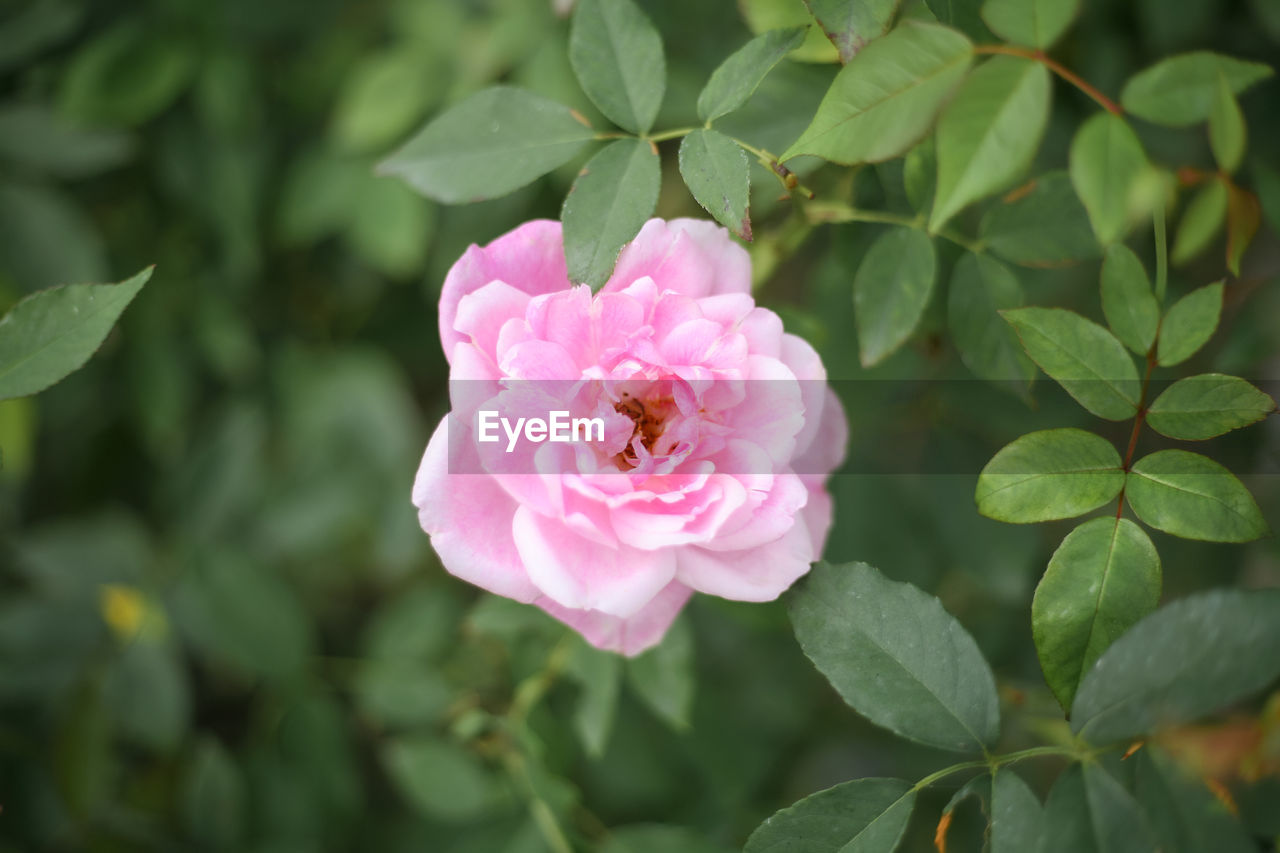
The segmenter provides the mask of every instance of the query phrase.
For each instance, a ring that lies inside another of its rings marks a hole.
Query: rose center
[[[614,407],[616,411],[631,418],[634,425],[632,435],[623,451],[617,455],[618,461],[634,468],[638,462],[636,451],[633,446],[634,438],[638,435],[644,448],[652,453],[655,442],[664,432],[668,416],[676,407],[674,399],[670,396],[642,399],[624,391]]]

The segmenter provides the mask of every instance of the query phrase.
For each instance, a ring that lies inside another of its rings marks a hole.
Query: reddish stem
[[[975,48],[976,54],[997,54],[1015,56],[1031,60],[1042,64],[1065,81],[1076,87],[1113,115],[1123,115],[1123,110],[1120,105],[1111,100],[1095,87],[1073,72],[1048,56],[1042,50],[1033,50],[1006,45],[980,45]]]

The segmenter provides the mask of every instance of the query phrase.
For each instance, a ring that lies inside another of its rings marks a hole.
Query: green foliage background
[[[923,777],[950,759],[877,729],[848,709],[800,650],[783,604],[743,605],[698,597],[662,648],[628,664],[587,650],[546,618],[456,583],[440,569],[409,505],[409,487],[429,429],[448,407],[433,307],[445,272],[470,242],[483,243],[532,217],[556,217],[578,160],[510,196],[465,207],[439,207],[372,167],[434,113],[495,82],[514,83],[574,107],[601,129],[609,125],[578,87],[568,62],[568,24],[537,0],[8,1],[0,4],[0,313],[36,289],[68,282],[117,281],[154,262],[156,271],[99,355],[52,391],[0,405],[0,850],[356,850],[534,853],[563,835],[579,848],[612,852],[735,850],[774,811],[833,783],[866,776]],[[941,597],[994,667],[1004,703],[1021,711],[1001,734],[1006,751],[1069,737],[1039,668],[1028,619],[1033,588],[1069,526],[1004,525],[976,514],[973,474],[998,449],[1033,428],[1098,425],[1046,380],[1035,386],[1036,407],[979,383],[844,383],[856,461],[879,456],[931,474],[839,475],[829,560],[863,560]],[[943,379],[968,377],[946,328],[945,300],[936,296],[912,342],[872,370],[863,370],[850,297],[856,270],[883,226],[861,223],[798,228],[767,169],[752,164],[757,297],[813,342],[839,379]],[[1113,98],[1133,73],[1171,52],[1205,48],[1277,64],[1280,16],[1271,0],[1093,0],[1053,55]],[[1280,372],[1280,85],[1271,79],[1241,97],[1251,142],[1241,174],[1263,199],[1264,223],[1229,290],[1219,334],[1191,365],[1258,379]],[[667,89],[655,128],[698,125],[697,96],[711,71],[756,30],[796,23],[763,0],[732,4],[644,2],[666,43]],[[748,103],[716,126],[771,151],[784,151],[807,127],[838,65],[784,61]],[[1273,536],[1245,546],[1191,542],[1156,533],[1167,599],[1207,587],[1280,584],[1280,547]],[[1212,455],[1245,477],[1266,519],[1280,519],[1280,432],[1275,419],[1214,442]],[[1018,271],[1029,304],[1067,306],[1098,319],[1098,261]],[[907,208],[911,159],[862,168],[847,186],[815,176],[820,202],[855,197],[861,207]],[[1060,83],[1033,175],[1066,167],[1074,131],[1097,107]],[[1205,128],[1139,128],[1148,155],[1168,166],[1213,169]],[[1246,824],[1258,839],[1280,836],[1280,781],[1243,782],[1231,767],[1225,775]],[[1221,237],[1171,272],[1173,297],[1225,275]],[[659,216],[704,215],[680,182],[675,140],[664,142]],[[928,850],[947,789],[923,792],[901,850]],[[1241,710],[1270,734],[1259,754],[1280,764],[1275,701]],[[948,850],[980,850],[982,821],[961,808]],[[1041,797],[1063,763],[1047,762],[1026,778]],[[960,250],[939,247],[945,282]]]

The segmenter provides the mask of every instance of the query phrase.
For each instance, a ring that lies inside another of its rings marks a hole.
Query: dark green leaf
[[[936,258],[934,248],[928,235],[914,228],[894,227],[877,238],[862,260],[854,279],[853,296],[861,362],[865,368],[878,363],[907,341],[918,324],[931,297],[936,271]]]
[[[863,49],[840,71],[818,109],[813,122],[780,159],[786,160],[803,153],[848,165],[886,160],[904,153],[928,131],[938,110],[962,79],[973,57],[972,43],[960,33],[939,25],[907,21]]]
[[[1148,166],[1146,155],[1136,135],[1123,118],[1104,111],[1085,122],[1076,134],[1070,150],[1070,173],[1073,185],[1087,212],[1100,244],[1108,245],[1123,237],[1141,206],[1135,203],[1134,195]]]
[[[621,248],[635,236],[656,208],[661,179],[659,159],[649,142],[637,139],[621,139],[610,144],[594,156],[578,175],[565,200],[561,213],[564,229],[565,254],[571,281],[588,283],[594,290],[602,286],[611,274]]]
[[[1096,763],[1072,764],[1059,778],[1051,791],[1045,808],[1044,841],[1040,853],[1158,853],[1156,841],[1138,803],[1124,787]]]
[[[1226,256],[1227,267],[1232,275],[1239,276],[1241,259],[1256,234],[1261,222],[1261,210],[1258,196],[1236,185],[1228,185]]]
[[[377,726],[384,729],[413,728],[432,724],[442,719],[455,698],[454,691],[441,675],[427,665],[410,659],[392,658],[362,660],[354,682],[356,701],[362,715]]]
[[[193,839],[218,849],[233,849],[242,834],[245,808],[245,786],[239,770],[234,761],[220,742],[209,736],[204,736],[196,744],[191,761],[183,776],[180,789],[181,809],[188,835]]]
[[[120,165],[129,159],[135,148],[132,136],[120,131],[92,129],[77,125],[45,107],[32,104],[16,104],[0,108],[0,158],[11,160],[23,166],[65,178],[78,178],[98,173]]]
[[[1182,264],[1193,259],[1206,249],[1222,228],[1226,217],[1229,198],[1226,184],[1216,178],[1210,178],[1192,197],[1183,213],[1178,225],[1170,257],[1171,263]]]
[[[694,668],[694,644],[692,632],[686,620],[678,618],[658,645],[627,661],[627,676],[629,685],[656,714],[678,730],[688,728],[696,686]]]
[[[8,181],[0,183],[0,274],[25,291],[32,291],[68,283],[102,281],[108,274],[104,242],[94,222],[83,207],[62,191],[46,185]]]
[[[1022,436],[1000,450],[987,464],[979,476],[975,497],[980,514],[1011,523],[1030,523],[1074,517],[1090,511],[1115,498],[1125,483],[1118,451],[1103,438],[1080,429],[1064,428],[1033,432]]]
[[[427,735],[419,735],[385,742],[381,751],[382,763],[392,783],[409,804],[426,817],[447,822],[460,822],[473,820],[485,813],[492,805],[496,793],[494,781],[479,759],[463,748]]]
[[[910,205],[915,211],[923,211],[932,205],[936,181],[936,151],[933,136],[928,136],[908,152],[903,162],[903,178],[904,190]]]
[[[600,849],[599,853],[673,853],[730,853],[729,848],[707,839],[703,833],[686,827],[650,824],[646,825],[625,826],[620,828],[610,827],[608,839]]]
[[[1053,555],[1032,603],[1032,632],[1045,678],[1063,708],[1069,709],[1082,677],[1099,657],[1123,632],[1157,607],[1161,586],[1161,566],[1157,550],[1140,527],[1127,519],[1107,517],[1087,521],[1068,534]]]
[[[1276,401],[1243,379],[1221,374],[1205,374],[1179,380],[1163,392],[1151,405],[1147,417],[1147,423],[1158,432],[1172,438],[1187,440],[1204,440],[1255,423],[1276,410]]]
[[[926,0],[927,9],[934,14],[938,21],[959,30],[975,41],[986,42],[993,40],[994,36],[981,17],[980,8],[983,0]]]
[[[997,56],[980,66],[967,77],[939,119],[936,141],[938,172],[935,200],[930,220],[930,229],[935,231],[966,205],[1006,187],[1030,164],[1040,143],[1048,119],[1050,102],[1050,76],[1045,66],[1019,57]]]
[[[1080,0],[985,0],[980,13],[993,32],[1002,38],[1015,44],[1047,49],[1064,33],[1079,12]]]
[[[1103,311],[1111,330],[1127,347],[1140,356],[1146,357],[1155,341],[1160,317],[1159,304],[1155,298],[1144,266],[1135,253],[1122,243],[1116,243],[1108,248],[1101,270],[1101,299]]]
[[[842,63],[847,63],[870,41],[886,33],[901,0],[862,0],[858,2],[847,2],[843,0],[804,0],[806,5],[826,35],[837,49]]]
[[[1053,308],[1022,308],[1005,311],[1003,315],[1017,331],[1031,359],[1091,413],[1108,420],[1124,420],[1136,414],[1140,390],[1140,383],[1136,368],[1121,342],[1105,328],[1071,311]]]
[[[972,638],[936,599],[910,584],[891,581],[865,562],[836,565],[819,562],[789,596],[789,610],[800,646],[850,706],[875,723],[912,740],[949,750],[972,751],[994,742],[999,732],[999,706],[992,672]]]
[[[967,367],[977,376],[996,383],[1009,383],[1016,393],[1026,393],[1036,373],[1036,367],[1026,355],[1014,330],[998,313],[1003,310],[1019,307],[1023,304],[1022,288],[1013,273],[999,261],[985,254],[966,253],[954,266],[948,296],[948,324],[955,345]]]
[[[1271,76],[1273,72],[1267,65],[1237,59],[1205,51],[1197,51],[1167,58],[1142,71],[1129,80],[1121,93],[1121,101],[1127,111],[1148,121],[1173,126],[1191,125],[1209,118],[1217,95],[1220,78],[1225,79],[1231,91],[1237,95],[1254,84]]]
[[[1154,745],[1147,745],[1130,759],[1134,764],[1134,792],[1161,843],[1162,853],[1196,853],[1211,850],[1215,853],[1257,853],[1257,847],[1249,837],[1239,820],[1209,788],[1189,771],[1178,766],[1173,759]]]
[[[1200,718],[1260,691],[1280,676],[1280,656],[1264,652],[1280,647],[1280,590],[1214,590],[1171,603],[1139,622],[1112,645],[1083,680],[1071,711],[1072,730],[1096,744],[1122,741]]]
[[[916,794],[909,783],[895,779],[865,778],[843,783],[812,795],[775,814],[758,827],[748,839],[744,853],[891,853],[898,845],[912,812]]]
[[[424,195],[446,203],[465,203],[506,195],[570,160],[596,133],[565,106],[523,90],[502,86],[483,90],[442,112],[378,167],[379,173],[399,176]]]
[[[166,109],[185,90],[195,66],[196,52],[170,32],[146,32],[131,20],[106,31],[76,53],[62,80],[58,96],[60,112],[88,124],[138,125]]]
[[[187,673],[176,648],[160,640],[144,635],[136,638],[120,651],[107,670],[104,694],[106,706],[113,716],[116,728],[134,742],[158,751],[166,752],[174,750],[187,732],[191,715],[191,699]]]
[[[573,15],[569,45],[569,59],[583,90],[604,115],[623,128],[638,133],[648,133],[660,108],[665,88],[665,62],[661,37],[649,19],[632,0],[578,0]]]
[[[990,853],[1023,853],[1036,850],[1042,837],[1044,813],[1041,804],[1030,788],[1013,770],[1001,768],[995,772],[991,787],[991,799],[989,818]]]
[[[1174,366],[1190,358],[1212,337],[1218,325],[1223,299],[1223,282],[1216,282],[1193,291],[1182,298],[1170,308],[1160,328],[1157,361],[1162,366]]]
[[[1059,172],[1040,176],[1027,191],[1015,191],[1016,198],[995,206],[983,217],[980,227],[980,239],[991,251],[1014,263],[1036,267],[1060,266],[1098,256],[1099,248],[1085,209],[1076,194],[1066,173]]]
[[[1246,142],[1246,127],[1245,120],[1239,105],[1225,76],[1220,75],[1217,90],[1210,113],[1209,128],[1210,141],[1214,156],[1221,170],[1229,174],[1235,172],[1239,166],[1244,154]]]
[[[1223,542],[1244,542],[1267,535],[1267,526],[1255,501],[1241,482],[1224,467],[1202,455],[1180,450],[1162,450],[1145,457],[1134,464],[1128,476],[1125,495],[1134,511],[1142,521],[1153,527],[1184,538]]]
[[[679,151],[679,166],[681,174],[694,197],[714,218],[744,240],[751,241],[751,225],[748,212],[749,194],[749,162],[744,151],[732,140],[714,130],[698,129],[683,138]]]
[[[580,686],[580,692],[573,720],[579,738],[588,755],[598,758],[603,754],[612,729],[621,682],[622,659],[615,654],[598,650],[584,642],[578,642],[566,667],[566,674]]]
[[[756,37],[731,55],[714,70],[697,100],[698,116],[704,121],[710,122],[735,110],[746,102],[772,68],[804,40],[807,29],[802,26],[768,31]]]
[[[6,71],[35,57],[42,51],[58,43],[72,34],[90,10],[69,0],[44,0],[19,6],[6,16],[0,29],[0,71]]]
[[[1263,162],[1257,162],[1254,170],[1257,190],[1261,205],[1262,211],[1273,228],[1280,232],[1280,171]]]
[[[147,268],[126,281],[112,285],[67,285],[35,293],[20,302],[0,320],[0,399],[25,396],[39,392],[81,367],[101,345],[121,314],[151,276],[152,268]]]

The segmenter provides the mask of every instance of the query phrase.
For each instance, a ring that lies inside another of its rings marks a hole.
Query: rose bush
[[[622,252],[612,277],[597,294],[568,280],[559,222],[531,221],[482,248],[472,245],[447,275],[439,305],[440,336],[450,367],[452,412],[436,427],[412,490],[420,521],[448,572],[492,592],[538,606],[601,647],[633,656],[658,642],[694,590],[748,602],[774,599],[804,573],[820,554],[831,523],[831,501],[823,484],[843,457],[847,426],[816,351],[752,299],[749,257],[721,228],[705,221],[653,219]],[[485,445],[474,441],[475,414],[481,409],[545,413],[557,408],[602,419],[606,427],[603,442],[524,444],[516,455],[506,453],[506,441]]]

